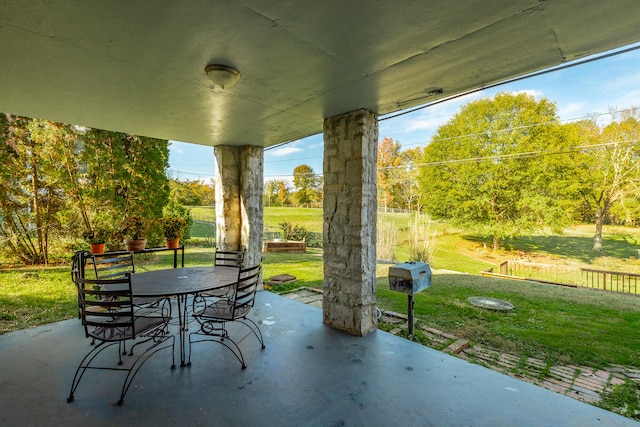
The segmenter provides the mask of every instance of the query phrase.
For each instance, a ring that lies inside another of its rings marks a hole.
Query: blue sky
[[[623,54],[484,90],[436,105],[392,118],[380,117],[379,138],[389,137],[399,142],[403,149],[426,145],[437,129],[459,111],[464,104],[477,99],[494,96],[497,92],[527,92],[539,99],[543,97],[555,102],[561,121],[569,121],[597,114],[601,122],[606,120],[610,109],[623,109],[631,107],[640,107],[640,49]],[[276,179],[291,179],[294,167],[303,164],[309,164],[316,173],[322,173],[323,143],[322,133],[265,151],[264,160],[264,181]],[[214,177],[214,165],[213,148],[199,145],[172,141],[170,149],[170,176],[181,180],[208,179]]]

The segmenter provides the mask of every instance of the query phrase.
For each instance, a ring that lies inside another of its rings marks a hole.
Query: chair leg
[[[172,351],[172,368],[175,368],[174,349],[175,351],[175,336],[171,335],[167,335],[163,340],[158,342],[149,348],[139,357],[135,361],[129,370],[122,387],[120,398],[117,402],[118,407],[122,405],[126,394],[131,385],[133,380],[146,361],[154,354],[163,349],[171,347]],[[171,340],[171,344],[161,345],[170,340]]]
[[[221,344],[231,351],[241,364],[242,369],[246,369],[246,366],[242,352],[236,342],[230,338],[224,324],[219,326],[216,322],[202,322],[200,330],[189,334],[189,353],[187,366],[191,366],[191,347],[193,343],[208,341],[215,342]],[[192,340],[193,335],[198,335],[204,337],[196,340]]]
[[[74,400],[74,395],[77,388],[87,369],[92,369],[91,363],[103,350],[116,344],[115,342],[111,343],[104,342],[100,342],[99,344],[92,348],[90,352],[83,358],[78,367],[74,375],[71,387],[69,396],[67,399],[68,404]]]
[[[130,367],[114,368],[116,367],[107,368],[96,366],[91,366],[92,361],[105,349],[118,344],[118,354],[119,360],[118,365],[122,365],[122,342],[108,342],[102,341],[97,345],[85,356],[77,369],[73,379],[69,396],[67,400],[68,403],[73,402],[75,398],[74,395],[77,388],[87,369],[104,369],[118,371],[126,371],[128,372],[122,387],[121,394],[117,404],[122,405],[125,396],[134,378],[145,362],[155,353],[166,348],[171,348],[172,360],[172,369],[175,368],[175,336],[166,334],[163,338],[150,347],[138,358],[134,362]]]
[[[264,343],[264,340],[261,331],[259,327],[254,321],[250,319],[245,317],[245,318],[236,320],[238,321],[238,322],[243,324],[249,328],[257,338],[261,345],[261,349],[265,349],[266,347]]]

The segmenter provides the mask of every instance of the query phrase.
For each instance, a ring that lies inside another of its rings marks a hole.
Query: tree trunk
[[[31,168],[32,176],[32,198],[33,212],[35,216],[35,221],[37,241],[38,247],[35,262],[40,263],[44,261],[44,256],[43,258],[44,250],[43,225],[42,223],[40,198],[39,173],[36,162],[35,155],[32,155],[32,160],[33,164]]]
[[[597,206],[596,213],[596,232],[595,230],[593,249],[595,251],[602,251],[602,234],[604,219],[604,214],[603,209],[599,206]]]

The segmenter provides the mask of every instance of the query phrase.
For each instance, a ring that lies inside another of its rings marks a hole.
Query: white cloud
[[[277,157],[281,157],[301,152],[303,151],[301,148],[289,145],[288,146],[269,151],[269,155]]]
[[[535,98],[540,98],[544,95],[541,91],[533,89],[523,89],[525,90],[512,91],[511,93],[515,95],[521,94],[525,94],[531,96]]]
[[[401,116],[380,122],[380,137],[388,136],[399,140],[403,146],[424,143],[428,142],[436,131],[460,110],[461,106],[474,100],[481,98],[485,95],[483,91],[470,94],[438,104]]]
[[[565,106],[559,106],[558,109],[559,116],[563,119],[566,120],[574,119],[584,117],[587,108],[585,102],[572,102]]]

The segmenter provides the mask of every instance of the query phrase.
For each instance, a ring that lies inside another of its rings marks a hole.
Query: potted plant
[[[104,253],[104,247],[110,233],[107,229],[98,227],[96,227],[92,230],[88,230],[83,233],[83,238],[88,242],[90,246],[90,250],[92,254],[100,254]]]
[[[184,231],[187,227],[187,223],[185,219],[180,217],[162,217],[158,222],[160,225],[168,248],[176,248],[179,246],[179,242],[183,235]]]
[[[131,252],[140,251],[144,250],[146,243],[146,238],[143,237],[147,227],[145,219],[140,216],[130,216],[123,220],[120,226],[119,234],[124,238],[124,242],[127,247],[127,250]]]

